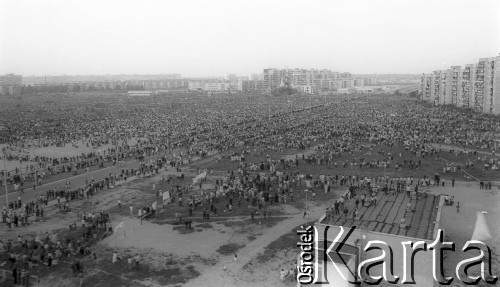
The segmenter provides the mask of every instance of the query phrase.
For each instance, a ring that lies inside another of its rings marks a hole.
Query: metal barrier
[[[481,180],[471,175],[470,173],[466,172],[464,168],[462,168],[464,167],[460,168],[460,172],[462,176],[462,177],[466,178],[468,175],[468,177],[473,179],[477,181],[477,182],[481,182]],[[451,162],[447,160],[446,159],[439,156],[438,158],[446,164],[448,164]]]

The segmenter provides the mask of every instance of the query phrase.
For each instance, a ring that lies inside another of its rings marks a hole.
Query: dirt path
[[[457,146],[452,145],[442,144],[432,143],[431,145],[432,147],[450,151],[449,150],[451,149],[460,151],[460,150],[464,151],[467,150],[471,151],[472,150],[476,150],[479,155],[481,155],[492,156],[492,152],[483,151],[472,148],[465,148]],[[495,153],[497,154],[495,154],[496,157],[500,157],[500,154]]]
[[[266,230],[265,235],[258,238],[248,244],[237,252],[238,260],[235,262],[232,255],[222,257],[217,264],[204,271],[202,275],[186,283],[184,286],[189,287],[203,286],[207,287],[234,286],[248,286],[248,284],[238,282],[238,277],[242,272],[243,267],[260,253],[264,251],[265,247],[300,224],[304,224],[303,214],[302,212],[291,215],[292,217],[281,222],[277,225]],[[334,199],[319,206],[312,206],[309,223],[317,221],[323,214],[326,207],[329,206]],[[226,270],[223,269],[226,265]]]

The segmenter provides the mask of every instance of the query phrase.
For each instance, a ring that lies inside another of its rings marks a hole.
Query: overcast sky
[[[245,75],[262,72],[266,67],[287,68],[325,68],[340,72],[365,73],[421,73],[476,62],[479,58],[497,56],[500,52],[500,0],[476,0],[472,1],[452,0],[365,0],[361,1],[345,0],[306,1],[284,0],[198,0],[139,1],[127,0],[108,1],[102,0],[65,1],[39,0],[0,0],[0,74],[13,73],[26,75],[99,74],[139,74],[180,73],[184,76],[223,76],[225,72]]]

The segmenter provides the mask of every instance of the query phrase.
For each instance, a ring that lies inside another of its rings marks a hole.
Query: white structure
[[[212,92],[217,92],[228,91],[230,86],[230,84],[228,83],[219,83],[215,82],[217,83],[205,83],[204,88],[205,91]]]
[[[243,80],[239,79],[238,80],[236,84],[235,90],[239,91],[243,91]]]
[[[202,82],[200,81],[189,81],[188,84],[188,90],[193,91],[200,91],[204,89],[204,86]]]
[[[152,95],[151,91],[128,91],[128,96],[150,96]]]
[[[354,88],[356,92],[357,93],[366,94],[370,94],[374,92],[374,88],[373,87],[365,86],[357,86],[359,87],[354,87]]]
[[[299,85],[297,86],[296,87],[297,91],[301,92],[302,93],[309,94],[313,94],[313,87],[309,85]]]
[[[337,89],[337,94],[346,94],[350,93],[350,88],[341,88]]]
[[[226,73],[224,77],[226,81],[232,82],[236,82],[237,81],[237,77],[236,74],[228,73]]]

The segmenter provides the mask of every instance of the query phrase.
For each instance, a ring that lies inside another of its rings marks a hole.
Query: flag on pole
[[[489,229],[487,225],[485,216],[483,215],[487,212],[477,212],[477,217],[473,234],[472,236],[472,240],[483,241],[489,240],[493,238],[492,237],[489,231]]]
[[[115,227],[115,231],[116,231],[120,228],[123,228],[124,226],[124,221],[123,221]]]

